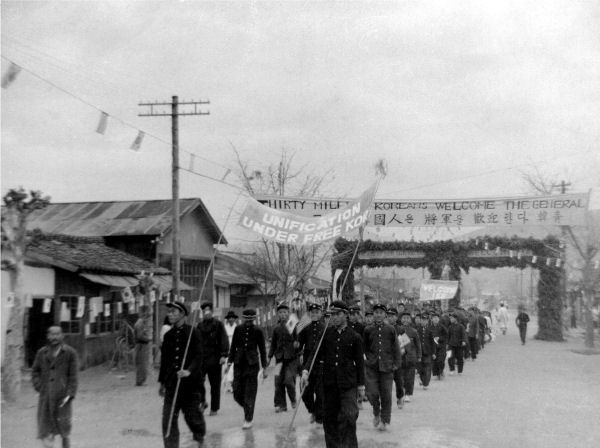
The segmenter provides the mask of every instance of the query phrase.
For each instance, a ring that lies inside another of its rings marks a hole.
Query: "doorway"
[[[34,361],[37,351],[46,344],[46,339],[47,329],[54,324],[54,299],[51,303],[50,311],[46,313],[43,312],[44,300],[47,298],[33,298],[32,302],[32,306],[29,311],[27,340],[26,349],[26,362],[28,367],[31,367]]]

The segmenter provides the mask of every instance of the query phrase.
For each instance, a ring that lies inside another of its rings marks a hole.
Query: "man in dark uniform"
[[[365,394],[364,357],[362,342],[359,336],[347,327],[348,306],[342,301],[334,301],[331,305],[331,319],[320,348],[314,355],[317,362],[323,362],[324,413],[323,420],[326,448],[357,448],[356,422],[358,417],[357,394],[357,387],[361,397]],[[305,361],[302,376],[302,384],[306,385],[310,379],[308,370],[312,357]]]
[[[244,419],[243,429],[251,429],[253,419],[258,383],[258,374],[261,365],[263,369],[263,378],[267,378],[266,365],[267,367],[265,340],[263,330],[253,324],[256,317],[256,310],[248,309],[242,312],[243,324],[235,327],[228,359],[228,369],[234,364],[233,398],[244,410]]]
[[[369,308],[365,310],[365,319],[364,323],[365,327],[368,325],[372,324],[374,319],[373,318],[373,310]]]
[[[365,328],[363,341],[366,359],[366,383],[367,395],[372,406],[374,418],[373,425],[383,431],[387,429],[391,419],[391,412],[393,372],[400,366],[401,358],[399,345],[394,327],[385,322],[386,308],[384,304],[375,304],[373,308],[374,316],[374,323]]]
[[[360,316],[361,308],[358,306],[353,306],[349,308],[350,313],[349,316],[349,327],[362,337],[364,331],[365,325],[361,321],[361,314]]]
[[[395,386],[397,403],[398,407],[402,409],[402,399],[404,395],[402,383],[402,361],[405,349],[399,346],[401,358],[400,363],[397,368],[393,372],[393,381]],[[387,309],[387,319],[388,323],[393,327],[398,337],[400,329],[401,326],[399,321],[398,323],[398,311],[394,308],[391,307]]]
[[[463,353],[464,347],[467,347],[467,338],[465,328],[458,320],[457,314],[451,312],[450,317],[451,324],[448,330],[448,349],[451,350],[451,355],[448,361],[450,371],[450,375],[454,375],[455,367],[455,363],[458,367],[458,372],[460,376],[463,371],[464,362]]]
[[[204,403],[204,407],[207,407],[204,385],[204,381],[207,374],[209,380],[211,397],[210,408],[210,416],[216,415],[220,407],[220,401],[222,370],[222,365],[226,362],[229,349],[229,341],[223,323],[213,317],[213,306],[211,302],[206,302],[201,305],[203,314],[203,318],[198,325],[199,332],[200,330],[203,347],[202,378],[202,387]]]
[[[399,401],[398,406],[402,407],[402,402],[406,403],[410,402],[413,395],[416,365],[421,359],[421,346],[419,338],[416,331],[412,326],[412,318],[410,313],[406,311],[401,315],[401,325],[398,331],[399,336],[406,335],[407,340],[407,344],[403,347],[405,351],[403,357],[401,369],[402,387],[403,396]]]
[[[478,351],[479,327],[479,322],[475,312],[474,308],[470,308],[468,315],[468,322],[466,326],[467,330],[468,344],[468,349],[470,356],[473,361],[477,358]]]
[[[201,385],[202,381],[201,365],[202,361],[202,343],[200,333],[184,322],[189,310],[183,303],[175,302],[167,304],[168,310],[167,314],[172,327],[165,335],[162,347],[159,381],[160,385],[159,395],[164,397],[162,416],[163,439],[165,448],[179,448],[179,436],[178,421],[179,411],[183,412],[187,424],[193,434],[193,438],[201,447],[205,433],[205,422],[201,411],[202,397]],[[167,435],[173,403],[175,402],[169,435]],[[179,388],[176,397],[175,392],[179,381]]]
[[[424,312],[415,316],[415,326],[421,345],[421,361],[417,363],[417,371],[419,375],[420,382],[424,390],[427,390],[431,379],[432,369],[432,357],[434,346],[433,336],[429,324],[429,315]]]
[[[444,371],[446,354],[447,330],[441,323],[439,314],[437,311],[433,311],[431,315],[431,321],[430,330],[434,343],[432,351],[432,371],[433,375],[437,376],[438,380],[442,379],[444,375]]]
[[[296,408],[296,376],[298,372],[298,355],[296,351],[299,346],[295,329],[290,333],[286,324],[289,317],[289,307],[285,304],[281,304],[277,306],[278,323],[274,328],[272,332],[271,342],[267,361],[267,365],[270,364],[272,358],[275,357],[276,363],[281,365],[276,369],[280,371],[275,375],[274,382],[275,387],[274,396],[274,400],[275,412],[283,412],[287,411],[286,391],[291,403],[292,408]]]
[[[322,425],[323,415],[323,398],[322,375],[322,362],[315,362],[309,376],[308,384],[303,391],[302,398],[310,415],[310,423],[315,422]],[[309,305],[309,311],[311,319],[311,323],[302,329],[298,335],[298,341],[303,352],[303,360],[311,359],[311,356],[315,351],[323,333],[325,326],[322,319],[322,308],[320,304],[314,303]]]

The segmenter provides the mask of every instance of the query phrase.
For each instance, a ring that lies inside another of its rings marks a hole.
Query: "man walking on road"
[[[78,383],[78,360],[76,351],[71,347],[63,343],[63,336],[62,329],[57,326],[50,326],[47,332],[48,344],[37,352],[33,365],[31,377],[34,389],[39,393],[39,397],[37,413],[38,433],[38,438],[42,440],[44,446],[49,448],[53,446],[55,435],[60,435],[62,439],[62,448],[70,448],[70,439],[72,412],[72,401],[76,395]]]
[[[200,333],[185,321],[188,311],[184,303],[175,302],[167,304],[169,317],[172,327],[164,336],[159,377],[160,388],[159,393],[164,399],[162,414],[162,424],[164,448],[179,448],[179,436],[178,421],[179,411],[183,412],[187,424],[198,446],[202,446],[204,436],[206,431],[204,417],[200,409],[202,402],[202,376],[201,372],[202,358],[202,343]]]
[[[440,380],[444,377],[444,371],[446,355],[447,331],[440,321],[440,317],[438,312],[434,311],[431,315],[432,322],[430,328],[431,336],[433,340],[434,344],[432,348],[432,374]]]
[[[521,304],[519,307],[519,313],[516,318],[515,322],[519,330],[520,338],[522,342],[522,345],[525,345],[526,341],[527,325],[530,319],[528,315],[525,311],[525,307]]]
[[[434,347],[433,335],[429,323],[428,314],[422,313],[421,315],[417,314],[415,318],[415,326],[421,345],[421,361],[417,363],[417,371],[419,375],[420,383],[424,390],[427,390],[431,379],[432,369],[432,358]]]
[[[450,326],[448,330],[448,347],[451,352],[450,358],[448,360],[450,375],[454,375],[455,365],[458,365],[458,374],[461,375],[463,371],[464,362],[463,351],[467,344],[466,332],[464,326],[458,322],[457,315],[454,313],[450,313]]]
[[[296,408],[296,376],[298,372],[297,355],[296,351],[299,346],[295,328],[290,332],[286,324],[289,317],[289,307],[285,304],[280,304],[277,308],[278,322],[277,326],[273,329],[267,363],[270,364],[272,358],[275,357],[276,363],[281,364],[278,368],[279,372],[275,376],[274,381],[275,385],[274,400],[275,412],[283,412],[287,411],[286,391],[291,403],[292,408]]]
[[[229,349],[229,343],[224,324],[213,317],[213,306],[211,302],[206,302],[201,305],[201,309],[203,313],[203,318],[198,325],[198,329],[201,335],[203,359],[202,362],[202,374],[203,406],[207,408],[204,380],[208,374],[211,393],[210,410],[210,416],[215,416],[220,408],[220,401],[222,370],[222,365],[226,363]]]
[[[357,402],[357,388],[362,398],[365,393],[364,358],[362,341],[356,332],[348,328],[347,322],[348,306],[342,301],[334,301],[331,305],[331,326],[326,330],[323,342],[318,352],[313,355],[316,359],[315,363],[323,362],[324,412],[323,420],[326,448],[358,448],[356,429],[356,422],[359,414]],[[302,375],[302,383],[304,387],[309,380],[309,374],[308,370],[312,357],[304,361],[304,369]]]
[[[323,418],[323,397],[322,374],[322,362],[315,362],[310,373],[308,383],[303,391],[302,398],[310,415],[310,423],[322,424]],[[316,350],[324,330],[325,325],[322,320],[322,308],[320,304],[314,303],[309,305],[309,310],[311,323],[301,330],[298,336],[298,341],[303,352],[303,359],[307,361]]]
[[[374,316],[374,323],[365,328],[363,341],[366,360],[366,373],[365,373],[367,396],[373,408],[373,423],[376,428],[385,431],[391,420],[392,387],[394,371],[400,366],[401,360],[399,345],[394,327],[384,322],[386,315],[386,307],[382,304],[375,304],[373,308]]]
[[[500,309],[498,310],[497,317],[497,321],[499,325],[503,335],[506,335],[507,327],[509,318],[507,309],[505,307],[504,303],[500,303]]]
[[[150,356],[150,344],[152,337],[152,323],[149,318],[150,317],[148,307],[149,306],[143,305],[139,307],[139,317],[134,325],[135,343],[136,341],[135,350],[136,382],[136,386],[143,386],[147,379]]]
[[[234,367],[233,393],[234,399],[244,410],[244,418],[243,429],[250,429],[252,425],[258,385],[258,375],[261,365],[263,369],[263,378],[267,377],[266,369],[267,365],[265,339],[262,329],[253,324],[256,317],[256,311],[252,309],[247,309],[242,312],[243,324],[235,328],[228,359],[228,368]]]
[[[405,335],[408,339],[408,343],[403,347],[405,351],[403,357],[401,369],[402,387],[401,389],[403,393],[402,397],[398,401],[398,407],[402,407],[402,402],[407,403],[411,402],[414,388],[414,383],[417,363],[421,361],[421,346],[419,338],[416,331],[412,326],[412,318],[410,313],[406,311],[401,316],[401,325],[399,328],[399,336]]]

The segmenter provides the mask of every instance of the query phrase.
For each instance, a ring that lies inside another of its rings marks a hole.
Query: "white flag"
[[[85,305],[85,298],[84,296],[80,296],[78,297],[78,301],[76,317],[79,318],[83,317],[84,313]]]
[[[339,278],[342,273],[342,269],[337,269],[334,274],[334,276],[332,286],[332,300],[334,301],[338,300],[339,295],[338,292],[338,287],[337,283]]]
[[[139,131],[138,134],[130,147],[130,149],[136,151],[140,151],[141,149],[141,144],[144,138],[145,133],[143,131]]]
[[[105,134],[105,132],[107,128],[108,114],[105,112],[101,112],[101,114],[99,122],[97,127],[96,132],[100,134]]]

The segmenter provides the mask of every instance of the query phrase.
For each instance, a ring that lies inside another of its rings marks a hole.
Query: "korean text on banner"
[[[563,195],[545,196],[478,198],[468,198],[437,200],[376,199],[372,203],[368,224],[381,227],[453,227],[472,226],[476,227],[493,226],[542,226],[585,225],[585,218],[589,202],[589,193],[572,193]],[[334,209],[340,209],[351,202],[335,198],[314,198],[259,196],[255,198],[261,203],[276,210],[284,210],[305,217],[313,217]]]
[[[358,229],[366,224],[377,185],[373,184],[370,188],[363,193],[359,199],[350,203],[346,207],[319,217],[306,217],[273,209],[263,205],[254,199],[250,199],[239,220],[238,225],[259,234],[265,239],[292,245],[312,245],[331,240]]]
[[[420,301],[441,300],[446,300],[454,298],[458,289],[458,281],[436,280],[422,280],[420,291]]]

